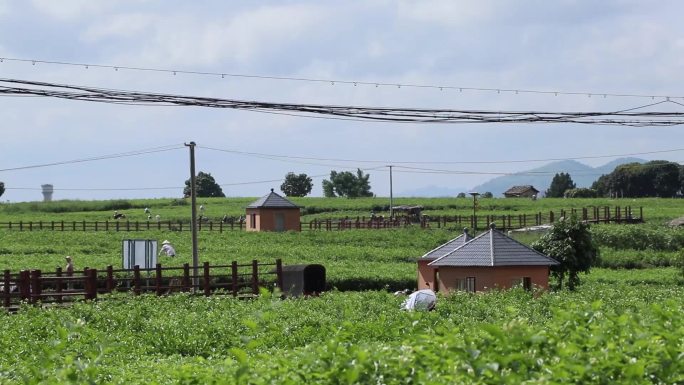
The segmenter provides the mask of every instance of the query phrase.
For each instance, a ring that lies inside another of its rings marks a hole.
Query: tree
[[[457,194],[457,198],[466,198],[466,194],[463,192],[461,192]]]
[[[214,179],[210,173],[205,173],[200,171],[196,177],[196,196],[199,197],[225,197],[225,196],[220,186],[216,183]],[[191,194],[191,180],[189,179],[185,181],[185,187],[183,191],[185,197],[189,197]]]
[[[682,173],[679,164],[672,162],[660,160],[655,160],[642,164],[634,162],[618,166],[609,174],[601,176],[592,186],[600,196],[633,197],[673,197],[677,192],[682,190]]]
[[[482,198],[493,198],[493,193],[488,191],[482,194]]]
[[[572,180],[572,179],[568,173],[556,173],[551,182],[550,186],[547,190],[545,195],[546,197],[557,198],[563,197],[566,190],[572,189],[576,188],[576,184]]]
[[[283,193],[287,196],[292,197],[303,197],[307,195],[311,192],[313,186],[312,179],[308,175],[303,173],[298,175],[294,174],[293,172],[289,172],[286,176],[284,181],[280,188]]]
[[[569,218],[562,218],[553,225],[551,229],[532,245],[534,249],[558,261],[560,265],[551,267],[552,275],[557,278],[557,288],[562,289],[564,281],[567,274],[567,286],[569,290],[574,290],[580,284],[579,272],[587,273],[596,264],[598,257],[598,250],[592,240],[589,225],[579,220],[575,214]]]
[[[4,194],[5,190],[4,182],[0,182],[0,196],[2,196]]]
[[[569,189],[565,191],[564,196],[566,198],[596,198],[598,195],[596,190],[588,188],[572,188],[574,189]]]
[[[362,170],[358,169],[355,174],[349,171],[339,172],[333,170],[330,174],[330,180],[323,180],[323,186],[324,196],[329,197],[336,197],[336,196],[352,198],[361,197],[372,197],[373,193],[370,191],[369,174],[364,174]]]

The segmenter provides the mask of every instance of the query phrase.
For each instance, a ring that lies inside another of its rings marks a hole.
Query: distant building
[[[508,198],[515,197],[527,197],[531,198],[536,196],[540,192],[531,185],[523,185],[521,186],[514,186],[504,192],[504,196]]]
[[[300,231],[300,207],[281,196],[275,193],[272,188],[270,193],[247,206],[246,211],[246,229],[249,231]]]
[[[466,233],[431,251],[418,260],[418,289],[430,288],[436,291],[454,291],[459,290],[475,292],[491,289],[506,289],[519,286],[529,290],[534,286],[547,289],[550,270],[550,266],[559,265],[557,261],[522,244],[491,226],[489,231],[469,240]]]
[[[48,202],[52,201],[53,191],[54,191],[53,186],[52,184],[44,184],[40,186],[42,187],[43,200],[44,202]]]

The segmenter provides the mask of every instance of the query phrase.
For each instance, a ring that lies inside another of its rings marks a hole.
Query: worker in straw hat
[[[170,257],[175,257],[176,253],[174,248],[168,240],[164,240],[162,243],[162,246],[159,252],[159,256],[163,253]]]

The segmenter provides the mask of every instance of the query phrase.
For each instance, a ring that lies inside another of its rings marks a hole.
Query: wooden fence
[[[363,217],[336,219],[321,219],[300,223],[300,230],[324,230],[328,231],[354,229],[383,229],[404,227],[415,225],[425,228],[460,226],[468,227],[472,229],[484,229],[491,223],[495,223],[499,229],[511,230],[555,222],[559,218],[574,214],[587,223],[643,223],[643,208],[634,209],[630,206],[572,208],[568,210],[518,214],[481,215],[423,216],[420,222],[411,223],[407,217],[384,218],[380,217]],[[16,222],[0,222],[0,230],[35,231],[45,230],[54,231],[137,231],[159,230],[178,231],[189,231],[191,227],[189,222],[177,221],[144,222],[136,221],[37,221],[20,221]],[[198,231],[216,231],[221,232],[247,229],[244,221],[229,222],[198,222]]]
[[[111,265],[102,270],[86,268],[82,271],[68,275],[59,268],[53,272],[43,272],[39,270],[24,270],[18,273],[13,273],[9,270],[5,270],[0,288],[0,297],[4,308],[12,310],[17,308],[21,302],[47,304],[59,304],[71,302],[77,299],[92,300],[97,299],[99,294],[119,292],[131,292],[136,295],[147,293],[162,295],[177,292],[195,292],[208,296],[216,294],[225,294],[235,296],[254,296],[259,294],[259,288],[276,286],[282,290],[282,262],[279,258],[273,263],[259,263],[255,260],[248,264],[240,264],[234,261],[229,265],[211,265],[206,261],[199,268],[198,275],[193,275],[189,263],[179,267],[167,267],[157,264],[155,268],[143,269],[136,265],[133,269],[114,269]]]

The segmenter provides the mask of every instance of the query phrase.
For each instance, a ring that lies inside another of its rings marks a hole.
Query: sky
[[[681,97],[684,84],[684,24],[680,20],[684,4],[678,1],[497,1],[229,1],[124,0],[120,1],[76,0],[0,1],[0,78],[17,79],[150,92],[276,102],[456,109],[557,111],[610,111],[637,107],[663,99],[601,96],[605,94],[636,94]],[[185,180],[189,178],[189,150],[182,144],[196,141],[197,170],[211,173],[228,196],[261,196],[279,187],[286,172],[305,173],[314,177],[312,196],[322,196],[321,181],[333,170],[350,172],[362,167],[369,175],[373,193],[389,196],[389,165],[402,165],[449,172],[426,172],[393,166],[392,187],[395,196],[442,191],[463,192],[501,173],[510,173],[540,166],[547,162],[506,162],[519,160],[605,156],[581,161],[594,167],[606,163],[620,155],[684,148],[684,130],[680,127],[625,127],[561,124],[468,124],[448,125],[376,123],[309,118],[255,112],[195,107],[131,106],[43,98],[1,96],[0,101],[0,179],[7,189],[0,201],[41,201],[40,185],[54,184],[54,199],[90,199],[180,197]],[[331,80],[316,82],[134,70],[50,64],[44,61],[202,72]],[[172,145],[172,150],[126,157],[31,168],[24,167],[125,153]],[[639,155],[645,159],[684,160],[684,151]],[[477,91],[469,88],[552,91],[559,95],[504,91]],[[444,89],[411,87],[407,84],[452,86]],[[378,86],[374,83],[398,83],[406,86]],[[339,82],[368,82],[372,85]]]

